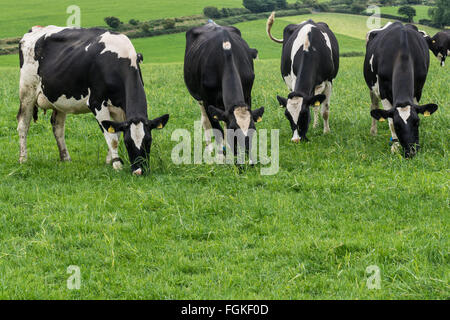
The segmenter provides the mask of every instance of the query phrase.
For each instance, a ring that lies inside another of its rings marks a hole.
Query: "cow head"
[[[435,104],[430,104],[419,106],[410,104],[402,107],[395,107],[389,110],[376,109],[371,111],[371,116],[377,120],[382,121],[389,118],[392,119],[395,131],[397,135],[399,142],[403,149],[405,158],[413,157],[417,152],[419,148],[419,126],[420,120],[418,115],[421,114],[428,116],[434,113],[439,107]]]
[[[264,112],[264,107],[253,110],[251,110],[248,106],[245,105],[241,106],[236,106],[229,110],[223,110],[212,106],[208,106],[207,110],[214,120],[225,122],[228,130],[227,133],[234,136],[227,137],[227,141],[236,141],[236,140],[245,142],[245,149],[248,153],[249,147],[249,141],[253,132],[256,130],[255,123],[262,121],[262,116]],[[236,143],[233,144],[233,149],[235,153],[237,152]],[[237,139],[240,135],[243,139]]]
[[[441,32],[439,32],[433,37],[426,36],[426,40],[428,44],[429,48],[437,58],[439,61],[441,66],[445,66],[445,60],[449,53],[447,47],[446,43],[447,39],[447,35]]]
[[[158,118],[151,120],[144,118],[133,118],[123,122],[102,121],[102,126],[112,133],[117,132],[124,132],[124,141],[129,157],[133,174],[140,175],[144,173],[145,169],[145,162],[148,161],[151,147],[152,139],[151,131],[154,129],[162,129],[166,124],[169,118],[168,113]]]
[[[310,106],[319,105],[325,100],[326,96],[322,94],[317,95],[313,96],[303,96],[297,93],[293,92],[289,94],[288,99],[278,96],[277,97],[278,101],[280,104],[280,106],[286,108],[285,113],[286,118],[289,120],[290,124],[293,134],[291,141],[297,143],[301,141],[308,141],[306,136],[308,129],[310,121]]]

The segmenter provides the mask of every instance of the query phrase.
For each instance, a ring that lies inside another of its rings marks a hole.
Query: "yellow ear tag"
[[[424,113],[424,117],[427,117],[431,115],[429,111],[425,111]]]
[[[157,126],[157,129],[159,129],[163,128],[162,122],[161,124],[160,122]]]
[[[382,117],[380,117],[379,120],[380,122],[384,122],[386,120]]]
[[[259,116],[256,121],[257,122],[261,122],[262,120],[261,116],[260,118]]]
[[[316,101],[315,104],[315,106],[320,106],[320,102],[318,101]]]
[[[213,116],[214,119],[218,120],[218,117],[217,116]]]
[[[108,132],[111,133],[115,133],[115,129],[111,126],[108,128]]]
[[[435,41],[434,39],[432,42],[433,44],[437,42]]]

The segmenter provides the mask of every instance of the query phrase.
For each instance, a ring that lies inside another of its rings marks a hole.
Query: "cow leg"
[[[61,112],[54,109],[51,118],[51,122],[54,135],[56,140],[60,155],[60,161],[70,161],[71,159],[65,143],[65,127],[66,113]]]
[[[94,103],[90,102],[90,107],[94,114],[103,132],[109,150],[108,152],[107,161],[112,162],[112,165],[115,170],[121,170],[123,167],[122,161],[118,155],[119,133],[114,133],[108,132],[108,128],[104,128],[102,124],[101,125],[102,121],[111,121],[112,119],[110,112],[106,103],[102,103],[98,106]]]
[[[314,117],[313,128],[316,128],[318,124],[319,118],[319,108],[321,107],[317,106],[318,107],[314,106],[313,109],[314,113]]]
[[[202,101],[198,101],[201,109],[201,120],[203,128],[205,132],[206,143],[206,147],[210,153],[213,149],[211,135],[212,137],[211,132],[212,126],[207,114],[207,113]]]
[[[126,121],[126,116],[124,110],[121,108],[113,106],[112,104],[108,104],[108,109],[110,113],[111,118],[116,122],[122,122]],[[106,164],[111,164],[111,163],[114,158],[112,152],[110,148],[108,148],[108,153],[106,157]],[[118,140],[120,140],[121,132],[117,132],[119,133],[116,133],[118,137]]]
[[[224,141],[223,136],[224,136],[222,127],[218,121],[210,117],[205,108],[203,103],[200,103],[202,114],[202,124],[205,131],[205,135],[208,152],[212,152],[214,147],[211,141],[211,129],[215,129],[214,132],[215,141],[218,146],[218,151],[219,155],[223,154]],[[217,131],[222,133],[216,136]]]
[[[327,81],[326,86],[326,87],[324,91],[326,98],[322,105],[321,113],[324,121],[324,134],[328,133],[330,132],[329,123],[329,107],[332,91],[332,83]]]
[[[24,163],[27,159],[27,136],[30,125],[31,119],[33,115],[33,110],[35,107],[36,99],[35,95],[25,92],[21,90],[20,95],[20,107],[17,115],[18,125],[17,129],[19,136],[20,144],[20,148],[19,163]]]
[[[370,91],[371,103],[371,110],[374,110],[379,108],[379,99],[373,91]],[[372,119],[372,123],[370,131],[371,134],[375,136],[376,134],[377,136],[377,121],[375,118],[371,117]]]
[[[396,134],[392,118],[388,118],[389,126],[391,132],[392,140],[393,138],[393,143],[391,147],[391,152],[394,153],[398,151],[400,147],[400,143],[398,142],[398,138]],[[383,99],[382,102],[383,107],[385,110],[389,110],[393,108],[393,107],[391,104],[387,99]]]

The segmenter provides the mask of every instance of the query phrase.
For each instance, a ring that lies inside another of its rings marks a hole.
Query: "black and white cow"
[[[372,102],[371,109],[372,122],[371,133],[376,136],[377,130],[377,120],[383,121],[388,119],[393,141],[392,148],[394,153],[398,148],[400,144],[403,148],[405,157],[410,157],[416,154],[419,144],[419,124],[420,120],[418,114],[428,116],[436,111],[438,107],[436,104],[418,105],[427,76],[429,65],[429,52],[426,40],[414,25],[404,25],[399,22],[385,24],[384,28],[368,31],[364,69],[364,77],[369,88]],[[379,109],[380,99],[384,109]]]
[[[42,27],[37,26],[31,29],[20,41],[20,107],[17,117],[20,142],[20,152],[19,163],[27,160],[26,139],[32,115],[37,120],[37,107],[47,110],[52,108],[51,122],[62,162],[70,160],[64,137],[66,115],[93,112],[105,137],[109,150],[106,160],[117,170],[122,169],[122,161],[118,154],[118,144],[120,132],[124,132],[124,140],[134,174],[142,174],[144,170],[143,162],[148,158],[152,141],[151,129],[164,127],[169,118],[168,114],[153,120],[148,119],[146,98],[139,64],[143,55],[137,54],[130,40],[124,35],[97,28],[83,29],[52,26]]]
[[[310,106],[314,106],[314,120],[313,127],[317,127],[319,107],[322,103],[321,113],[324,120],[324,133],[330,132],[329,123],[329,106],[332,90],[332,82],[338,73],[339,65],[339,49],[337,39],[326,23],[320,22],[316,23],[312,20],[305,21],[297,25],[291,24],[285,27],[282,41],[271,36],[271,28],[274,22],[275,13],[272,13],[267,22],[267,33],[273,41],[283,44],[281,62],[281,74],[290,92],[287,98],[276,96],[281,106],[286,108],[285,115],[289,121],[293,134],[291,141],[296,143],[308,140],[306,136],[310,121]]]
[[[448,30],[441,31],[437,33],[432,37],[425,34],[425,37],[427,41],[428,45],[430,49],[440,62],[440,66],[444,66],[446,57],[450,55],[450,30],[446,29]]]
[[[224,144],[223,137],[223,130],[219,121],[225,122],[228,134],[238,132],[244,134],[246,150],[248,151],[248,143],[251,133],[255,128],[255,122],[260,122],[264,111],[264,107],[251,111],[251,92],[255,76],[253,60],[257,57],[257,50],[249,48],[248,44],[242,39],[239,29],[229,26],[220,26],[211,22],[203,26],[190,29],[186,34],[186,46],[184,64],[184,79],[189,92],[200,104],[202,114],[201,118],[206,137],[207,148],[212,149],[210,129],[214,129],[216,142],[219,146]],[[235,143],[231,144],[228,135],[226,140],[233,148],[235,154],[236,152]],[[220,147],[218,152],[223,155]]]

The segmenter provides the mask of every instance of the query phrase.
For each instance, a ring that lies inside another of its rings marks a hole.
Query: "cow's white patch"
[[[75,114],[86,113],[90,111],[88,107],[88,103],[89,99],[91,93],[89,87],[87,96],[82,96],[78,100],[73,97],[67,98],[68,97],[64,94],[61,96],[53,103],[50,102],[53,107],[61,112]],[[42,96],[46,98],[42,91],[40,93],[40,97]],[[40,105],[38,106],[45,109],[45,105]]]
[[[303,102],[303,98],[301,97],[295,97],[291,99],[288,99],[287,104],[287,109],[291,116],[295,124],[297,124],[299,116],[302,106]]]
[[[224,42],[223,43],[223,49],[226,50],[230,50],[231,48],[231,43],[228,41]]]
[[[291,141],[296,142],[298,142],[300,139],[300,137],[298,133],[297,129],[295,129],[293,135],[291,139]]]
[[[374,71],[373,68],[373,62],[374,56],[373,53],[369,61],[370,66],[372,73]]]
[[[295,86],[296,81],[296,77],[292,72],[289,75],[284,77],[284,80],[287,86],[290,91],[293,91]]]
[[[366,44],[369,40],[370,34],[374,32],[383,30],[385,29],[392,24],[392,22],[388,22],[386,25],[381,28],[377,29],[374,29],[367,32],[366,37]]]
[[[425,31],[421,30],[417,31],[422,34],[423,37],[428,37],[428,35]]]
[[[323,93],[325,89],[328,82],[329,81],[325,81],[315,87],[314,94],[317,95]]]
[[[90,44],[85,47],[85,51],[88,51],[88,48],[92,45]]]
[[[119,58],[126,58],[130,60],[130,65],[137,69],[137,54],[134,47],[128,37],[122,34],[111,34],[110,32],[106,32],[102,34],[99,42],[104,43],[105,47],[100,54],[107,52],[112,52],[117,54]]]
[[[332,51],[331,42],[327,33],[323,32],[321,32],[325,39],[326,44],[330,50],[331,54],[332,57]]]
[[[250,111],[245,107],[236,107],[234,111],[234,115],[236,119],[236,121],[238,125],[241,129],[245,136],[247,136],[248,130],[250,124],[251,116]]]
[[[43,28],[45,32],[45,38],[46,38],[65,29],[73,29],[73,27],[62,27],[51,25]]]
[[[406,125],[408,120],[411,114],[411,106],[407,105],[409,106],[402,107],[398,107],[397,109],[400,116]]]
[[[131,137],[137,149],[140,149],[145,135],[144,128],[144,126],[142,122],[140,122],[136,125],[133,123],[131,124],[130,129]]]
[[[303,46],[303,51],[309,52],[310,43],[308,36],[314,26],[310,24],[307,24],[302,27],[298,33],[296,38],[292,46],[291,53],[291,71],[290,75],[284,78],[285,82],[290,90],[293,91],[297,77],[294,73],[294,62],[295,56],[301,47]]]
[[[379,83],[379,79],[377,74],[376,77],[376,81],[374,85],[373,87],[372,85],[372,91],[376,96],[379,100],[381,98],[380,96]]]

